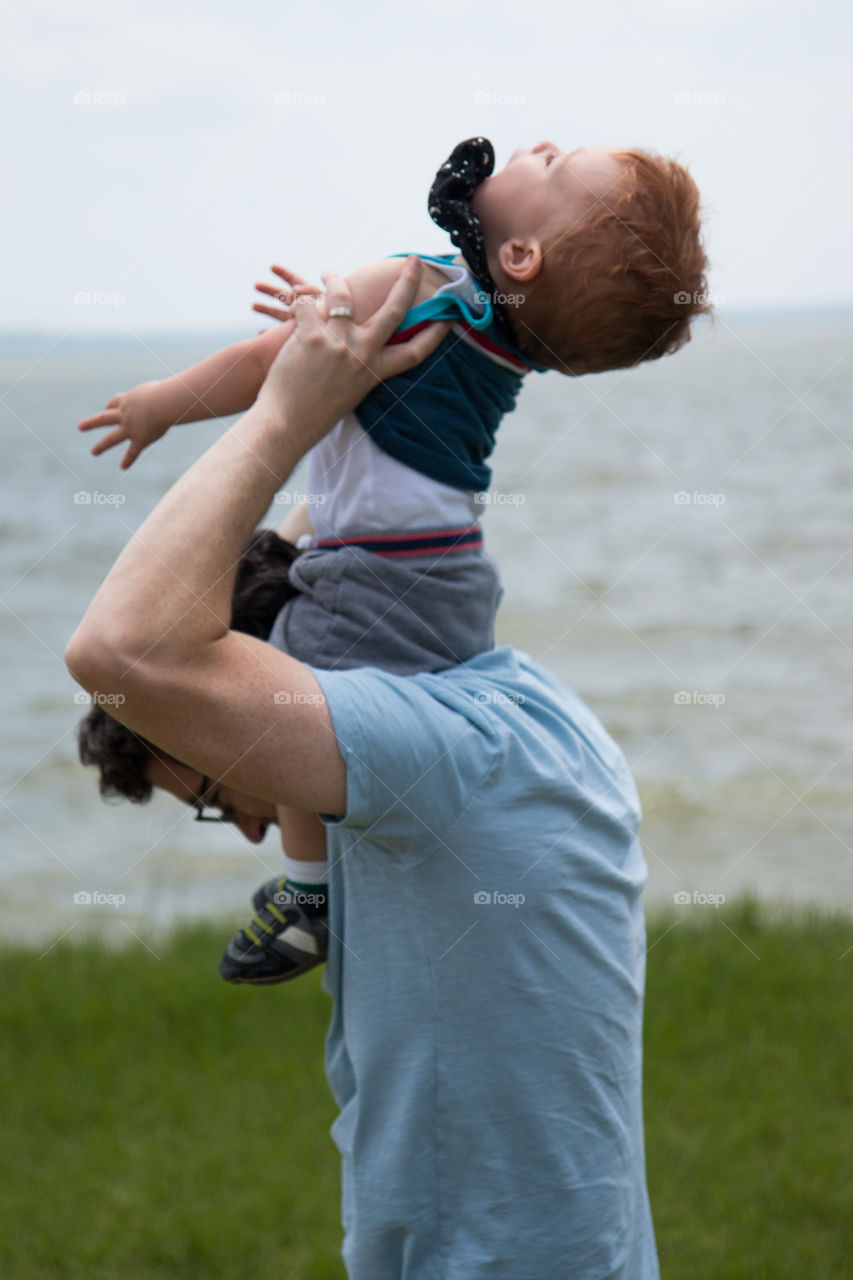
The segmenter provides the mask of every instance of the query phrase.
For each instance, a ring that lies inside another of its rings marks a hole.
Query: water
[[[493,501],[483,514],[489,547],[502,563],[506,588],[498,635],[543,661],[588,701],[626,751],[643,799],[650,902],[685,894],[733,895],[748,888],[767,901],[853,906],[853,690],[849,592],[853,442],[850,412],[853,314],[724,319],[674,358],[637,370],[572,382],[553,376],[529,379],[518,412],[501,427]],[[156,950],[157,927],[189,915],[228,911],[240,922],[250,890],[279,868],[276,832],[255,849],[231,829],[194,826],[188,813],[166,796],[143,808],[100,801],[92,774],[77,763],[73,728],[83,710],[62,661],[63,646],[111,562],[158,498],[220,428],[210,423],[175,429],[126,474],[118,472],[119,451],[94,460],[74,424],[120,389],[187,366],[230,335],[199,339],[96,340],[25,337],[4,343],[0,372],[5,449],[1,544],[4,658],[0,823],[3,933],[38,937],[47,949],[60,935],[107,924],[114,937],[139,936]],[[124,895],[122,906],[74,904],[80,891]],[[94,490],[103,497],[83,506],[73,495]]]

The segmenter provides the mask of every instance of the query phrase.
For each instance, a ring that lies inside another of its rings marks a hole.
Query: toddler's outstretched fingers
[[[252,309],[261,314],[266,315],[274,319],[284,321],[292,319],[292,311],[272,307],[259,303],[254,303]]]
[[[292,284],[286,289],[264,282],[256,282],[255,290],[278,299],[291,299],[298,296],[311,295],[322,295],[322,290],[308,284]]]
[[[291,287],[285,290],[277,286],[264,282],[256,282],[255,287],[256,290],[274,298],[281,299],[292,297],[294,291]]]
[[[319,293],[323,291],[315,286],[309,284],[299,275],[278,264],[273,264],[271,268],[273,272],[288,283],[295,286],[304,288],[312,292]]]
[[[90,451],[93,456],[97,456],[125,440],[127,436],[122,428],[118,428],[99,440],[92,446]]]
[[[78,430],[83,431],[87,431],[95,428],[113,425],[118,421],[115,412],[111,410],[106,410],[82,420],[78,424]]]

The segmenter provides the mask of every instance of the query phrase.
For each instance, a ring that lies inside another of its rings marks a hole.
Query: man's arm
[[[298,304],[295,337],[280,349],[255,404],[168,492],[129,543],[106,578],[65,651],[70,672],[91,693],[114,694],[115,714],[129,727],[181,761],[262,799],[316,811],[341,812],[345,805],[345,772],[328,710],[310,669],[262,642],[228,631],[233,580],[243,545],[304,453],[381,380],[415,366],[440,343],[448,326],[433,325],[405,344],[384,348],[415,297],[421,264],[410,259],[383,306],[365,326],[340,317],[324,323],[312,304]],[[330,276],[328,300],[333,307],[351,304],[345,282]]]

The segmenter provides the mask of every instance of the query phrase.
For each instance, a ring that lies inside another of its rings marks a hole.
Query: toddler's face
[[[596,197],[606,198],[607,190],[616,190],[622,173],[622,163],[617,157],[619,149],[608,147],[585,147],[566,153],[550,141],[541,141],[533,147],[516,149],[505,167],[484,181],[473,195],[472,203],[485,229],[488,242],[493,245],[515,237],[543,239],[550,233],[580,217]]]

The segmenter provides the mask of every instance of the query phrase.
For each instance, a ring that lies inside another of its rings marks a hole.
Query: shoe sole
[[[220,976],[223,980],[232,985],[275,985],[295,979],[311,969],[325,962],[326,956],[313,958],[286,974],[255,978],[236,975],[232,977],[228,977],[220,972]]]

